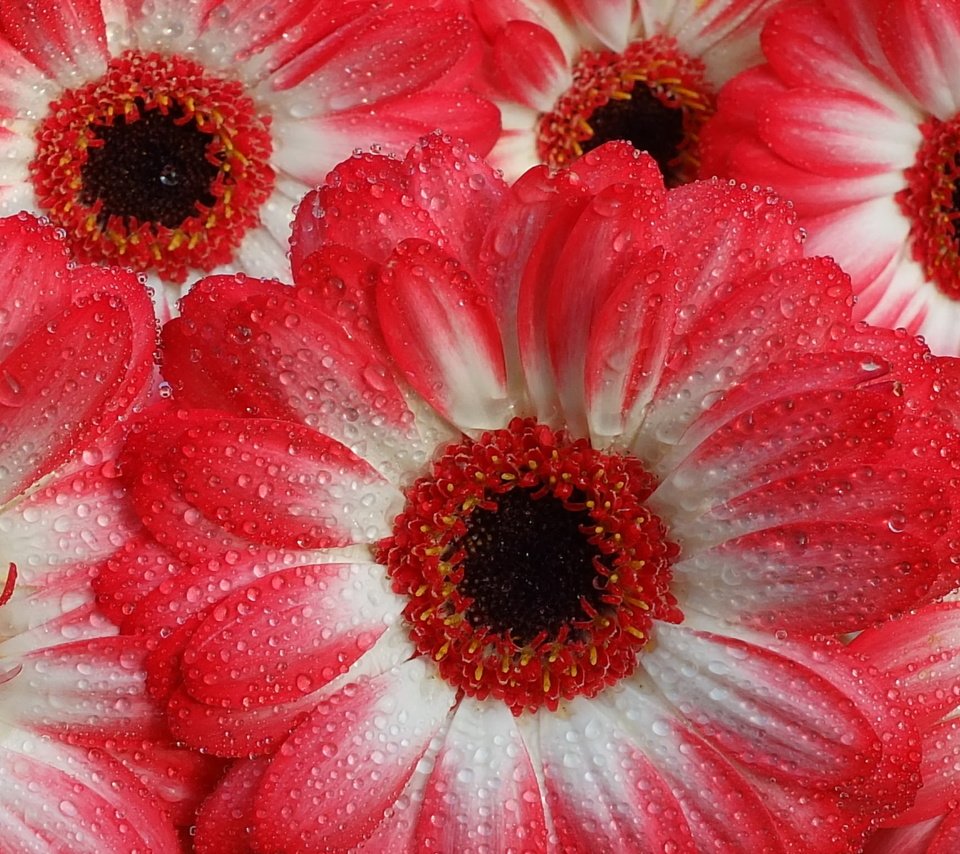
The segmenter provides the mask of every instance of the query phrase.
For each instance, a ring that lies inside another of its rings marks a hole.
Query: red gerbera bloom
[[[829,259],[804,259],[793,212],[775,196],[713,180],[666,191],[655,162],[626,145],[606,145],[557,174],[538,166],[511,187],[460,145],[434,136],[399,160],[363,154],[343,164],[299,207],[293,250],[295,286],[232,276],[204,280],[183,300],[183,314],[163,329],[165,371],[177,404],[146,419],[128,447],[125,469],[144,528],[140,545],[100,579],[104,602],[132,629],[160,636],[150,675],[176,735],[196,747],[239,759],[199,816],[200,852],[610,850],[638,847],[782,852],[804,844],[821,854],[849,850],[875,819],[911,803],[917,748],[893,691],[828,635],[852,630],[946,591],[956,581],[955,462],[959,439],[937,413],[944,392],[957,387],[947,363],[904,334],[851,326],[849,280]]]
[[[285,250],[294,203],[358,146],[381,145],[386,150],[405,151],[421,134],[442,126],[454,129],[486,151],[499,129],[495,108],[464,90],[463,80],[477,60],[474,32],[464,17],[434,0],[405,0],[388,3],[369,0],[288,0],[266,5],[246,0],[112,4],[102,2],[18,0],[0,5],[0,213],[26,209],[42,212],[66,231],[73,255],[81,260],[124,265],[149,272],[163,282],[180,284],[205,272],[243,269],[254,275],[290,277]]]
[[[810,236],[807,251],[832,255],[850,273],[858,300],[853,316],[884,326],[904,328],[923,335],[934,351],[960,355],[960,184],[960,82],[955,65],[960,46],[960,3],[952,0],[848,0],[842,3],[805,0],[789,4],[771,18],[761,38],[768,63],[731,81],[721,95],[719,112],[705,136],[703,171],[771,185],[793,201]]]
[[[109,557],[130,534],[133,523],[115,467],[116,451],[132,407],[144,399],[151,376],[156,330],[149,294],[131,272],[68,265],[65,244],[52,227],[25,216],[0,220],[0,534],[3,568],[0,572],[0,848],[5,852],[67,852],[71,854],[134,851],[171,852],[180,848],[173,822],[185,820],[209,779],[205,759],[172,750],[162,717],[153,709],[144,690],[146,645],[141,639],[115,637],[118,629],[94,608],[91,578],[97,564]]]
[[[699,138],[705,122],[714,113],[717,88],[734,74],[761,60],[758,37],[763,20],[779,0],[474,0],[469,4],[485,36],[486,58],[481,87],[502,110],[503,129],[489,159],[512,179],[539,162],[559,168],[606,141],[627,140],[654,157],[671,186],[696,178],[699,164]]]

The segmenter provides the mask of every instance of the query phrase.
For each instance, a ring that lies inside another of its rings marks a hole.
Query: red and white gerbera
[[[624,143],[603,146],[558,173],[538,166],[510,187],[459,143],[432,136],[401,159],[358,154],[301,204],[293,234],[294,287],[249,278],[213,277],[197,284],[163,332],[164,366],[174,403],[145,419],[129,444],[123,467],[144,527],[140,547],[100,578],[101,592],[130,629],[158,637],[149,677],[178,739],[237,761],[199,814],[198,852],[409,851],[528,851],[701,850],[846,852],[880,816],[909,805],[916,785],[916,742],[890,688],[829,635],[853,630],[943,592],[955,582],[956,492],[948,484],[960,446],[937,411],[942,394],[956,386],[949,364],[903,333],[851,326],[849,280],[830,259],[804,259],[794,213],[775,196],[714,180],[666,191],[655,162]]]
[[[885,827],[871,837],[865,849],[866,854],[952,854],[960,848],[960,701],[957,688],[960,671],[960,602],[949,601],[929,605],[902,618],[864,632],[851,644],[856,651],[895,679],[897,688],[907,702],[922,737],[921,789],[915,802],[908,810],[891,818]]]
[[[717,88],[738,72],[761,60],[757,34],[768,12],[781,0],[471,0],[470,7],[485,37],[486,55],[482,88],[501,109],[503,129],[489,159],[511,179],[540,162],[558,168],[607,141],[621,138],[650,153],[656,160],[671,186],[697,177],[700,131],[714,110]]]
[[[960,355],[960,83],[956,58],[960,53],[960,3],[953,0],[852,0],[842,3],[805,0],[789,4],[771,18],[761,37],[767,63],[732,80],[721,94],[719,112],[705,138],[704,173],[728,175],[771,186],[793,201],[809,235],[808,252],[832,255],[850,273],[858,300],[853,317],[922,334],[935,352]]]
[[[184,822],[208,775],[204,760],[170,748],[163,719],[152,709],[144,689],[146,644],[136,638],[116,637],[118,629],[94,608],[91,577],[98,563],[114,554],[134,526],[114,461],[130,409],[144,397],[152,374],[156,329],[149,293],[131,272],[69,265],[65,243],[53,228],[25,215],[0,220],[0,627],[0,850],[13,854],[97,854],[133,851],[173,852],[180,849],[174,821]]]
[[[404,152],[422,133],[447,126],[485,150],[493,143],[499,125],[495,108],[463,90],[463,78],[477,60],[476,39],[468,20],[438,0],[280,0],[266,4],[249,0],[158,0],[148,3],[115,3],[98,0],[15,0],[0,4],[0,212],[31,210],[43,213],[66,232],[74,256],[82,261],[111,263],[146,271],[162,282],[181,284],[206,272],[242,269],[253,275],[290,277],[285,252],[294,203],[358,146],[382,145],[385,151]]]

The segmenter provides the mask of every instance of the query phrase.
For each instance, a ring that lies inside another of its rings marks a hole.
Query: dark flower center
[[[670,591],[670,565],[677,552],[659,518],[643,505],[656,483],[636,458],[597,452],[584,440],[575,441],[531,420],[515,419],[508,427],[447,446],[429,472],[407,491],[407,505],[395,521],[393,533],[376,546],[377,559],[384,564],[397,592],[408,598],[403,613],[417,650],[436,661],[441,676],[468,695],[502,699],[515,714],[541,707],[556,709],[561,699],[593,695],[632,672],[655,619],[678,622],[683,618]]]
[[[960,300],[960,117],[944,122],[931,116],[921,127],[923,138],[913,165],[904,171],[906,186],[895,196],[900,208],[911,223],[910,245],[913,258],[922,265],[926,278],[933,282],[943,294],[955,300]]]
[[[611,100],[591,113],[590,122],[594,135],[580,144],[584,154],[608,141],[623,140],[631,143],[637,148],[648,152],[656,161],[664,175],[670,174],[684,139],[684,124],[682,108],[679,104],[667,104],[655,96],[646,85],[634,86],[629,99]]]
[[[91,147],[81,171],[83,186],[80,196],[85,204],[92,205],[101,200],[99,219],[102,226],[113,216],[144,222],[155,222],[172,229],[204,208],[210,209],[217,201],[210,189],[219,172],[222,158],[208,156],[207,149],[214,140],[214,135],[201,131],[193,122],[187,123],[180,109],[172,110],[166,115],[155,110],[146,112],[142,101],[136,101],[137,111],[142,116],[131,123],[124,122],[94,128],[94,137],[100,144]]]
[[[275,176],[269,164],[272,149],[268,117],[261,116],[239,82],[210,75],[202,66],[184,57],[130,51],[112,59],[102,77],[76,89],[66,90],[50,107],[37,129],[37,154],[29,166],[38,202],[53,223],[63,228],[78,261],[102,262],[155,271],[161,278],[181,283],[192,270],[208,271],[230,261],[246,230],[259,224],[259,208],[271,193]]]
[[[714,94],[704,78],[702,63],[679,50],[674,40],[662,35],[649,39],[633,42],[620,54],[609,51],[583,51],[573,70],[573,84],[558,100],[553,110],[541,117],[538,128],[538,151],[542,161],[555,168],[561,168],[579,156],[608,141],[622,139],[651,154],[659,165],[669,187],[696,179],[699,163],[699,138],[702,127],[715,110]]]
[[[567,510],[561,501],[551,495],[535,498],[530,489],[513,489],[497,497],[495,509],[476,508],[466,520],[467,533],[452,546],[454,550],[462,548],[464,577],[459,587],[464,595],[474,600],[466,612],[466,617],[475,627],[488,626],[492,631],[511,635],[519,645],[529,643],[540,633],[555,637],[561,628],[582,616],[581,599],[595,608],[601,607],[595,563],[604,557],[582,532],[590,525],[589,512]]]

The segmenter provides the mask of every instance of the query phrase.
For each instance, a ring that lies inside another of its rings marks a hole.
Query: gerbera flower
[[[140,546],[99,579],[103,599],[125,615],[125,629],[156,633],[150,679],[178,739],[237,761],[199,815],[197,851],[565,851],[655,848],[848,851],[875,818],[911,803],[917,747],[891,688],[828,635],[853,629],[942,592],[955,582],[952,474],[958,439],[933,410],[955,382],[919,342],[900,334],[851,326],[849,281],[830,259],[804,259],[793,212],[775,196],[713,181],[666,191],[655,162],[623,144],[603,146],[557,174],[538,166],[508,189],[490,166],[449,140],[433,136],[401,160],[365,154],[345,162],[299,208],[293,243],[294,288],[244,276],[200,281],[163,333],[164,369],[177,403],[148,417],[129,444],[123,464],[144,529]]]
[[[558,168],[609,140],[623,139],[652,154],[671,185],[695,179],[699,163],[699,138],[705,122],[714,113],[717,88],[736,73],[761,60],[758,36],[764,18],[779,0],[555,0],[471,0],[472,11],[485,36],[486,54],[482,88],[500,107],[504,129],[489,158],[511,179],[540,162]]]
[[[890,674],[907,702],[921,733],[923,746],[921,770],[923,785],[914,804],[907,810],[891,818],[886,827],[872,836],[864,850],[870,854],[950,854],[960,847],[960,725],[957,682],[960,671],[960,602],[952,601],[930,605],[899,619],[865,631],[851,645],[872,664]]]
[[[810,238],[807,251],[833,255],[850,274],[858,300],[853,317],[922,334],[934,351],[960,355],[960,240],[957,229],[957,182],[960,145],[960,85],[953,65],[960,46],[960,8],[956,3],[852,0],[844,3],[806,2],[789,4],[770,19],[762,38],[767,64],[747,72],[730,83],[720,98],[720,111],[706,137],[703,173],[732,175],[774,187],[794,202]]]
[[[180,850],[173,821],[182,821],[209,781],[208,761],[173,750],[163,720],[151,706],[144,689],[146,645],[140,639],[115,637],[118,629],[94,608],[91,578],[97,564],[115,553],[134,525],[115,466],[115,455],[132,407],[144,398],[151,377],[156,328],[148,292],[131,272],[68,264],[65,244],[52,227],[25,215],[0,221],[0,537],[3,547],[0,589],[0,849],[11,852],[108,852]]]
[[[465,19],[432,0],[282,2],[265,5],[247,0],[126,4],[21,0],[0,6],[0,136],[4,165],[0,183],[0,212],[38,210],[64,229],[76,259],[117,264],[148,272],[163,282],[180,284],[205,272],[242,269],[254,275],[290,277],[285,252],[293,204],[357,146],[382,145],[385,150],[405,151],[421,134],[444,125],[485,149],[494,141],[498,125],[495,108],[462,90],[461,79],[476,59],[474,34]]]

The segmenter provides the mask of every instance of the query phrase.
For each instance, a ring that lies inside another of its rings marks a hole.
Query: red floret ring
[[[29,166],[38,202],[51,221],[65,230],[77,260],[153,270],[168,281],[184,281],[190,269],[210,270],[229,261],[248,228],[259,223],[258,210],[272,190],[275,175],[269,164],[272,148],[268,117],[261,116],[240,83],[209,75],[201,65],[182,57],[129,51],[111,60],[103,77],[80,88],[68,90],[52,105],[37,131],[37,155]],[[192,128],[207,138],[201,159],[210,164],[211,179],[189,213],[173,223],[112,212],[86,178],[92,150],[102,147],[104,129],[133,124],[153,114],[165,117],[170,124]]]
[[[634,458],[597,452],[583,439],[575,441],[533,420],[515,419],[507,427],[447,446],[428,475],[417,480],[408,491],[405,509],[396,519],[393,534],[378,544],[377,557],[386,566],[396,591],[410,598],[404,614],[418,651],[434,660],[442,677],[471,697],[502,699],[516,715],[542,706],[555,710],[561,700],[580,695],[590,697],[630,674],[636,667],[638,653],[649,639],[652,619],[680,622],[683,617],[670,590],[670,565],[679,548],[668,539],[662,522],[641,503],[655,487],[655,480]],[[581,596],[579,614],[553,632],[543,631],[527,638],[480,623],[472,612],[474,599],[465,592],[465,539],[472,514],[479,509],[496,512],[499,500],[512,490],[528,490],[533,501],[550,495],[572,514],[585,513],[590,522],[579,531],[596,552],[593,600]]]

